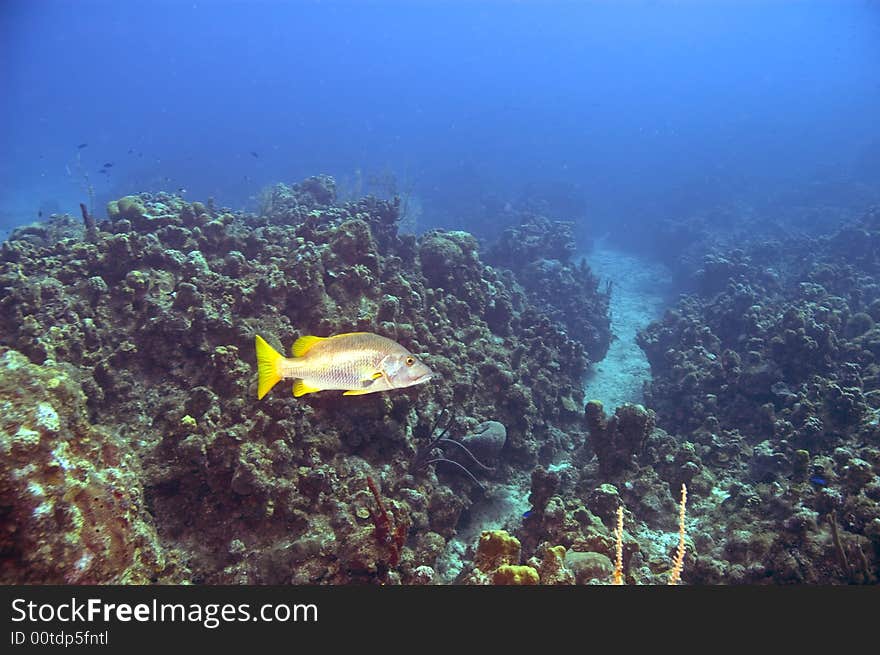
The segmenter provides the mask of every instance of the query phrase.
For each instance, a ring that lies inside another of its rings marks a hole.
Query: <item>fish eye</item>
[[[406,358],[405,362],[406,366],[410,367],[414,365],[415,361],[415,357],[410,356]]]

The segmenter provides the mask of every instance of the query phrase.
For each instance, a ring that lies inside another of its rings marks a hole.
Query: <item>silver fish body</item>
[[[393,340],[371,333],[362,332],[342,334],[326,338],[308,336],[299,338],[293,348],[294,357],[286,359],[257,336],[258,363],[260,368],[260,387],[257,396],[261,398],[280,379],[294,379],[294,396],[325,390],[345,390],[347,395],[357,395],[407,387],[426,382],[435,374],[409,351]]]

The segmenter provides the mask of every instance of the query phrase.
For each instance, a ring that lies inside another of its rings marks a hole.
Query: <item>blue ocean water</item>
[[[48,212],[75,212],[91,182],[99,215],[106,201],[132,192],[185,189],[189,198],[209,197],[233,208],[254,208],[261,187],[322,172],[332,174],[351,192],[407,190],[419,204],[421,226],[467,227],[490,235],[508,207],[538,205],[554,216],[577,221],[584,236],[623,226],[635,241],[642,221],[739,204],[770,213],[786,198],[821,193],[824,201],[845,203],[876,196],[880,180],[880,10],[873,2],[394,2],[156,1],[146,2],[6,0],[0,9],[3,102],[0,114],[0,229],[22,224]]]

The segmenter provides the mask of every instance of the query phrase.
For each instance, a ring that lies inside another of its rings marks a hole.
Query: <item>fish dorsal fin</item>
[[[296,398],[307,394],[316,392],[322,390],[319,388],[311,387],[306,384],[302,379],[295,379],[293,386],[293,394]]]
[[[305,335],[297,339],[292,346],[292,355],[295,357],[302,357],[312,348],[318,343],[327,339],[325,338],[309,335]]]

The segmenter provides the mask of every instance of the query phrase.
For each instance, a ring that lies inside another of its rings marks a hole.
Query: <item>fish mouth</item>
[[[441,376],[434,372],[429,372],[415,379],[414,384],[421,384],[430,380],[434,378],[438,378]]]

